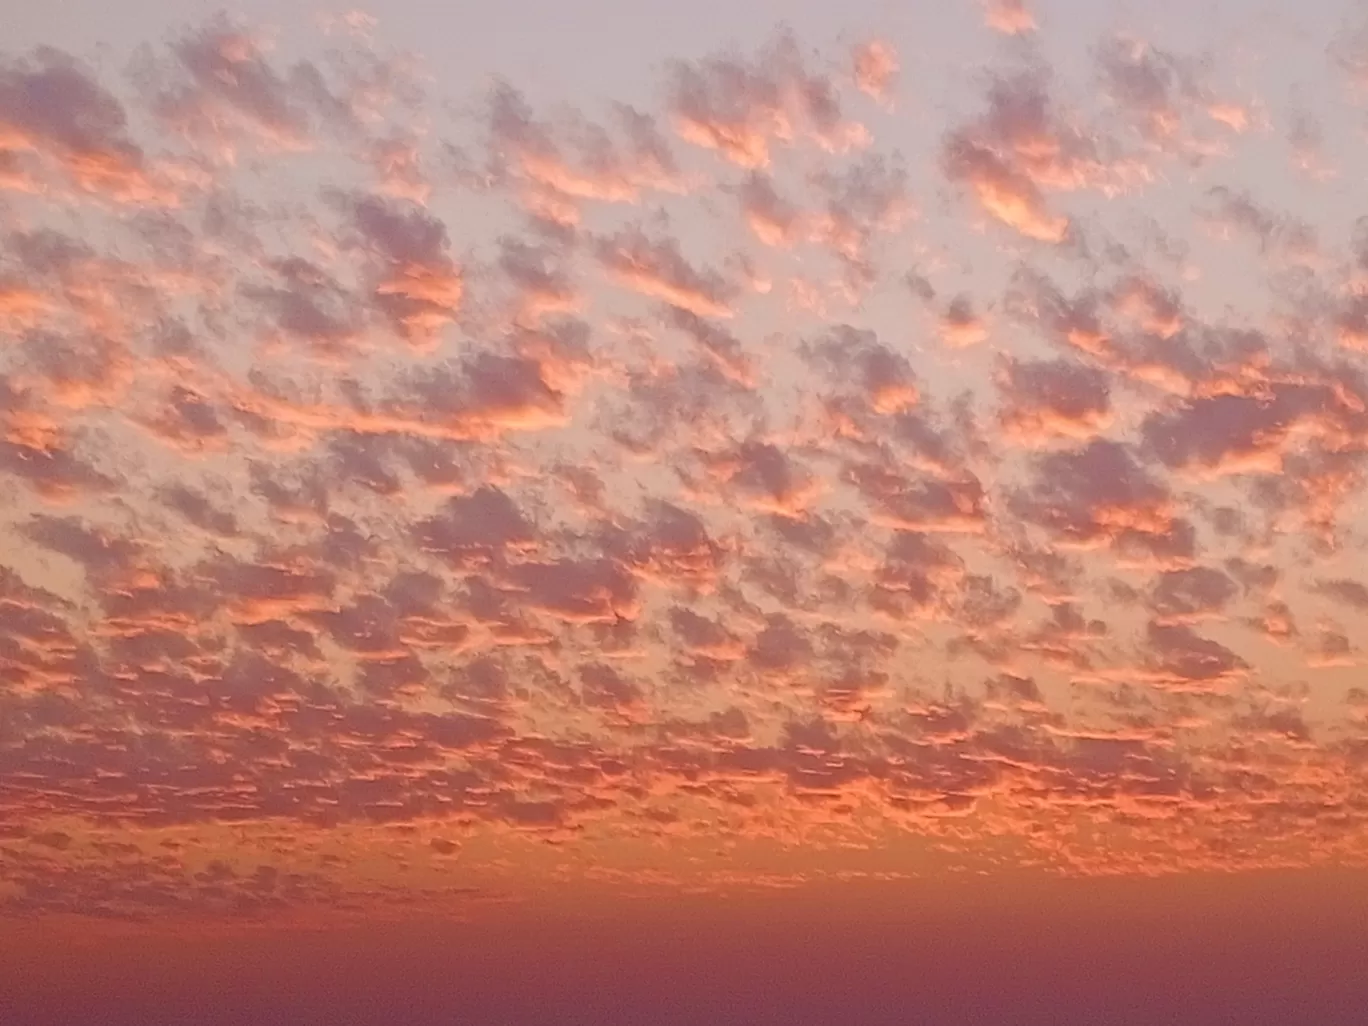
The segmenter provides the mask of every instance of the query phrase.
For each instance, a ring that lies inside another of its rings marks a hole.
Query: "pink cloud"
[[[990,150],[966,139],[955,139],[947,145],[944,160],[945,172],[952,181],[965,183],[983,208],[989,215],[1033,240],[1058,244],[1068,238],[1069,218],[1050,212],[1038,187],[1025,175],[1011,167]]]
[[[893,46],[882,40],[874,39],[858,45],[852,50],[852,61],[856,82],[860,90],[876,100],[888,101],[899,71],[899,63],[896,51]]]
[[[717,272],[696,270],[688,264],[672,240],[652,240],[640,231],[629,231],[600,241],[597,250],[599,260],[616,281],[625,287],[698,316],[725,319],[734,315],[728,301],[733,290]]]
[[[694,63],[677,62],[672,68],[669,105],[677,133],[687,142],[717,151],[734,164],[753,169],[768,167],[774,143],[790,144],[801,138],[811,139],[827,150],[842,151],[865,145],[869,136],[862,125],[844,118],[834,84],[825,76],[809,69],[792,36],[782,32],[750,61],[737,56],[713,56]]]
[[[985,11],[985,20],[990,27],[999,32],[1010,35],[1018,35],[1032,32],[1038,27],[1035,19],[1024,0],[987,0]]]
[[[888,838],[914,838],[954,870],[1036,867],[1081,875],[1360,862],[1368,821],[1336,797],[1361,785],[1362,701],[1345,699],[1368,594],[1354,569],[1368,439],[1368,379],[1362,366],[1367,236],[1247,162],[1356,145],[1329,134],[1342,110],[1285,137],[1263,131],[1263,99],[1219,93],[1227,56],[1202,63],[1114,39],[1050,67],[1030,39],[996,43],[977,98],[923,75],[914,116],[877,141],[846,113],[856,91],[887,104],[917,48],[893,36],[815,56],[784,32],[756,51],[669,64],[660,100],[543,112],[511,84],[467,99],[423,92],[415,66],[378,56],[373,25],[320,61],[221,18],[144,49],[130,94],[55,50],[0,62],[0,411],[0,718],[0,906],[9,912],[283,917],[326,909],[452,910],[444,880],[455,866],[522,898],[582,884],[705,890],[849,881]],[[759,868],[690,872],[717,845],[744,847]],[[678,866],[608,867],[601,844],[630,856],[678,847]],[[998,29],[1024,36],[1031,20],[1023,5],[995,4]],[[762,863],[786,844],[803,870],[775,875]],[[994,230],[965,224],[959,192]]]
[[[22,61],[0,67],[0,147],[0,152],[11,169],[10,184],[22,191],[42,190],[41,179],[22,169],[26,155],[53,162],[78,189],[120,202],[166,206],[178,202],[171,182],[154,170],[141,149],[130,139],[127,111],[115,96],[94,80],[76,59],[50,48],[44,48]]]

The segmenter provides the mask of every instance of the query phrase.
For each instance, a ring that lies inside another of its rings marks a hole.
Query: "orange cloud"
[[[143,49],[129,94],[54,50],[0,62],[1,180],[11,189],[0,222],[0,776],[0,909],[17,916],[302,918],[458,909],[450,870],[486,895],[580,901],[605,882],[651,894],[876,882],[880,853],[915,841],[924,874],[1030,868],[1075,875],[1362,864],[1368,817],[1342,797],[1363,790],[1364,698],[1346,682],[1368,607],[1356,514],[1368,467],[1367,228],[1335,224],[1317,200],[1248,171],[1271,152],[1296,162],[1321,143],[1351,159],[1354,140],[1250,133],[1264,104],[1217,96],[1224,57],[1205,64],[1114,39],[1051,67],[1030,47],[986,69],[979,99],[920,82],[914,144],[874,139],[845,113],[857,90],[889,103],[908,40],[867,41],[825,63],[783,32],[758,50],[669,65],[659,100],[545,114],[510,84],[466,104],[402,61],[377,55],[379,26],[358,18],[325,60],[220,18]],[[979,239],[945,198],[956,189],[1001,230]],[[995,4],[1004,31],[1026,31],[1024,6]],[[733,869],[698,870],[721,850]]]
[[[1010,35],[1018,35],[1032,32],[1037,28],[1037,24],[1024,0],[987,0],[985,11],[985,19],[988,26],[999,32]]]
[[[1103,373],[1087,366],[1061,360],[1048,363],[1008,363],[998,380],[1003,403],[999,421],[1008,439],[1028,444],[1067,440],[1086,441],[1102,433],[1113,420],[1108,377]]]
[[[1012,169],[991,151],[966,139],[955,139],[948,144],[944,158],[945,171],[950,180],[967,184],[982,207],[989,215],[1033,240],[1057,244],[1068,238],[1070,223],[1067,217],[1050,213],[1038,188],[1028,177]]]
[[[863,125],[844,119],[833,82],[807,66],[792,36],[782,32],[750,62],[736,56],[715,56],[693,63],[675,62],[671,71],[670,109],[678,135],[692,144],[719,151],[726,159],[744,168],[757,169],[768,167],[774,142],[789,144],[803,136],[836,153],[868,144],[868,134]]]
[[[895,49],[887,42],[875,39],[858,45],[853,49],[852,58],[856,82],[861,91],[878,101],[888,101],[899,70],[899,63]]]
[[[726,319],[734,315],[727,301],[731,289],[716,272],[700,272],[689,266],[675,244],[670,240],[652,241],[638,230],[601,240],[597,248],[598,259],[619,284],[643,295],[660,300],[697,316]]]
[[[128,118],[123,106],[116,97],[91,78],[79,62],[51,48],[44,48],[25,60],[0,66],[0,152],[16,173],[7,177],[22,192],[41,187],[16,166],[18,154],[30,153],[54,163],[78,189],[119,202],[155,206],[176,205],[179,197],[171,182],[152,168],[141,149],[128,137]]]

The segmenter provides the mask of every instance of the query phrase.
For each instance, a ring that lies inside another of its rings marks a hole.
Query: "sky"
[[[0,970],[3,1021],[743,1023],[1357,1021],[1355,974],[1368,932],[1368,565],[1368,186],[1368,18],[1357,3],[962,1],[940,3],[614,2],[347,6],[138,2],[24,4],[0,43]]]

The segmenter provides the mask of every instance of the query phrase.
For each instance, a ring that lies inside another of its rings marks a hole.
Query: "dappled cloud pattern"
[[[818,52],[781,27],[760,48],[678,57],[650,95],[592,110],[540,109],[509,80],[470,98],[436,95],[415,56],[385,50],[383,25],[280,45],[265,30],[221,17],[183,27],[116,62],[46,49],[0,57],[0,818],[0,907],[8,913],[265,916],[521,898],[575,880],[657,891],[797,886],[814,879],[1016,868],[1089,875],[1361,864],[1368,860],[1368,693],[1359,682],[1368,605],[1363,499],[1368,460],[1368,222],[1345,217],[1344,176],[1363,159],[1362,61],[1322,39],[1300,73],[1338,99],[1316,121],[1282,95],[1259,95],[1220,61],[1111,36],[1056,70],[1043,57],[1049,25],[1022,2],[981,3],[982,63],[972,93],[941,105],[909,42],[869,37]]]

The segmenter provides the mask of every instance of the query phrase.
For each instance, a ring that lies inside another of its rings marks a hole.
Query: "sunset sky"
[[[1356,2],[1058,0],[393,2],[366,11],[304,3],[13,3],[0,49],[0,982],[0,1022],[449,1023],[1359,1022],[1368,912],[1368,13]]]

